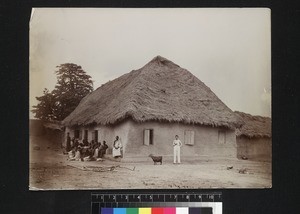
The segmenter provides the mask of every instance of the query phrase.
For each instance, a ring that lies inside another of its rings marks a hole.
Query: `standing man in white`
[[[113,144],[113,151],[112,149],[113,157],[116,158],[121,158],[122,156],[122,147],[123,147],[121,142],[121,138],[120,140],[119,136],[116,136],[116,138]]]
[[[179,139],[178,135],[175,135],[175,140],[173,141],[174,153],[174,163],[173,161],[174,165],[176,163],[176,159],[177,159],[177,163],[181,164],[180,163],[180,148],[182,145],[182,143]]]

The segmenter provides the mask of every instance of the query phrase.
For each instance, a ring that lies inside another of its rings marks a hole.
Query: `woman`
[[[117,158],[122,156],[122,144],[120,139],[117,135],[113,145],[113,151],[112,151],[114,159],[115,158]]]

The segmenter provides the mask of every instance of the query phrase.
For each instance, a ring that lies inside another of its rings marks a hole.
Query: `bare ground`
[[[43,138],[39,137],[33,136],[30,143],[30,183],[29,185],[31,190],[68,189],[179,189],[190,188],[195,189],[202,188],[270,188],[272,184],[271,162],[259,162],[246,160],[230,159],[220,159],[216,160],[202,157],[200,160],[186,161],[182,160],[182,164],[178,165],[174,165],[171,161],[164,161],[163,165],[154,165],[150,157],[148,162],[128,163],[118,162],[107,160],[100,162],[93,161],[89,162],[68,161],[66,155],[63,155],[60,145],[54,145]],[[86,169],[98,169],[100,168],[106,170],[104,172],[85,170]],[[233,169],[226,169],[229,165]],[[244,169],[244,173],[238,172]]]

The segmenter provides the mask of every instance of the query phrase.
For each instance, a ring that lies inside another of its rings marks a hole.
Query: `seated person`
[[[73,141],[72,149],[73,148],[77,148],[79,145],[79,140],[74,138]]]
[[[106,141],[103,141],[103,143],[99,148],[99,155],[98,155],[101,159],[103,157],[106,152],[106,151],[108,147],[106,144]]]
[[[101,143],[96,142],[94,141],[93,145],[92,143],[92,148],[95,149],[100,147]]]
[[[94,147],[95,143],[94,139],[93,141],[92,139],[90,143],[89,142],[89,147],[92,148]]]
[[[78,142],[78,146],[83,147],[84,147],[83,141],[78,139],[77,142]]]
[[[89,146],[89,143],[87,139],[83,139],[83,141],[82,141],[84,146]]]
[[[66,160],[76,160],[74,159],[75,155],[75,149],[73,149],[69,151],[68,154],[68,159]]]
[[[92,148],[91,153],[92,153],[94,158],[98,158],[99,154],[99,146],[102,144],[100,143],[101,144],[95,143],[93,147]]]
[[[81,148],[74,148],[69,152],[69,156],[68,160],[71,161],[78,161],[82,160],[80,149]]]

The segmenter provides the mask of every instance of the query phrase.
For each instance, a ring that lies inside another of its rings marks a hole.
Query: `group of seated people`
[[[68,160],[86,161],[90,161],[101,160],[104,155],[105,154],[108,147],[105,140],[103,143],[99,142],[96,142],[93,140],[90,142],[86,139],[81,140],[74,138],[70,140],[70,144],[69,148],[65,149],[68,154]]]

